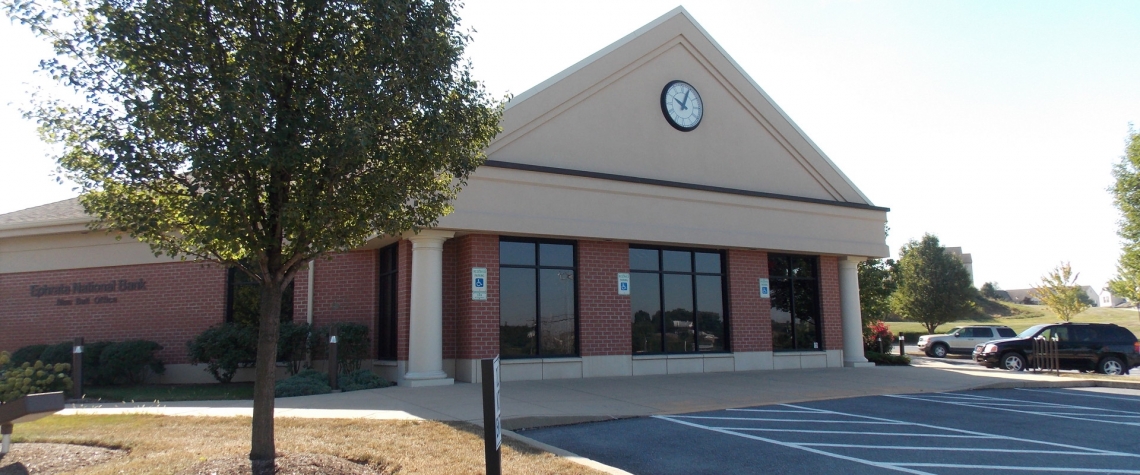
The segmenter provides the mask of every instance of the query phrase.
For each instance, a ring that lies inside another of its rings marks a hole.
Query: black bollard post
[[[73,398],[78,399],[83,396],[83,350],[84,340],[81,336],[74,339],[72,369],[73,393]]]
[[[338,356],[337,351],[338,327],[334,325],[330,327],[330,332],[328,356],[328,367],[330,387],[334,390],[338,389]]]
[[[877,338],[879,353],[882,354],[884,353],[882,338],[880,337]]]
[[[905,348],[905,338],[904,334],[899,336],[900,356],[904,356],[906,355]]]

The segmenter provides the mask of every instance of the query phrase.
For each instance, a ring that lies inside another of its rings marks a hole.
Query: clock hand
[[[687,90],[684,97],[681,102],[682,110],[687,110],[688,108],[686,105],[691,89]]]

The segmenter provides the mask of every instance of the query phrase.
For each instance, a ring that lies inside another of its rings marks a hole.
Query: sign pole
[[[494,359],[481,359],[483,400],[486,475],[501,475],[501,423],[500,396],[499,358],[497,355]]]
[[[72,375],[73,385],[73,398],[80,399],[83,395],[83,359],[84,341],[83,337],[77,337],[74,339],[73,350]]]

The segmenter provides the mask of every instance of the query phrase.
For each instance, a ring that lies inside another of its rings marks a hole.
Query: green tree
[[[1033,287],[1032,294],[1043,304],[1050,308],[1062,321],[1067,322],[1071,321],[1072,317],[1087,309],[1090,305],[1087,295],[1076,282],[1079,273],[1074,274],[1069,263],[1064,262],[1041,278],[1041,284]]]
[[[1140,133],[1130,126],[1124,154],[1113,168],[1112,174],[1116,181],[1112,188],[1113,202],[1122,215],[1119,225],[1118,234],[1122,239],[1122,251],[1117,266],[1117,275],[1109,283],[1109,290],[1114,294],[1135,303],[1140,313]]]
[[[871,259],[859,263],[857,267],[862,320],[864,329],[872,322],[883,320],[890,314],[890,297],[897,287],[894,275],[897,266],[893,259]]]
[[[980,291],[983,297],[991,299],[997,299],[998,297],[997,290],[998,292],[999,288],[996,282],[987,282],[982,285]]]
[[[260,285],[259,326],[250,459],[255,473],[272,470],[275,451],[273,424],[274,374],[282,293],[299,269],[323,254],[356,248],[375,235],[391,235],[433,226],[445,213],[470,173],[486,160],[482,151],[497,132],[501,109],[470,76],[470,65],[460,61],[469,37],[458,30],[457,5],[447,0],[208,0],[196,2],[169,0],[76,0],[41,3],[31,0],[3,0],[7,14],[53,44],[56,56],[41,63],[42,70],[76,93],[77,102],[38,98],[27,115],[38,122],[46,139],[58,145],[62,173],[80,185],[81,202],[97,228],[124,232],[150,245],[155,253],[237,267]]]
[[[901,248],[898,264],[898,286],[890,301],[892,310],[908,320],[916,321],[924,325],[929,333],[933,333],[938,326],[961,318],[973,309],[973,301],[976,291],[972,286],[968,272],[957,258],[945,252],[937,237],[927,234],[919,241],[912,240]]]

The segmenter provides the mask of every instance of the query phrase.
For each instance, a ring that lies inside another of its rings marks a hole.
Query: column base
[[[400,386],[409,387],[420,387],[441,386],[454,385],[454,378],[440,378],[438,379],[406,379],[401,382]]]
[[[875,367],[876,365],[875,363],[867,361],[860,362],[848,361],[844,361],[844,367],[852,367],[856,368],[871,367]]]

